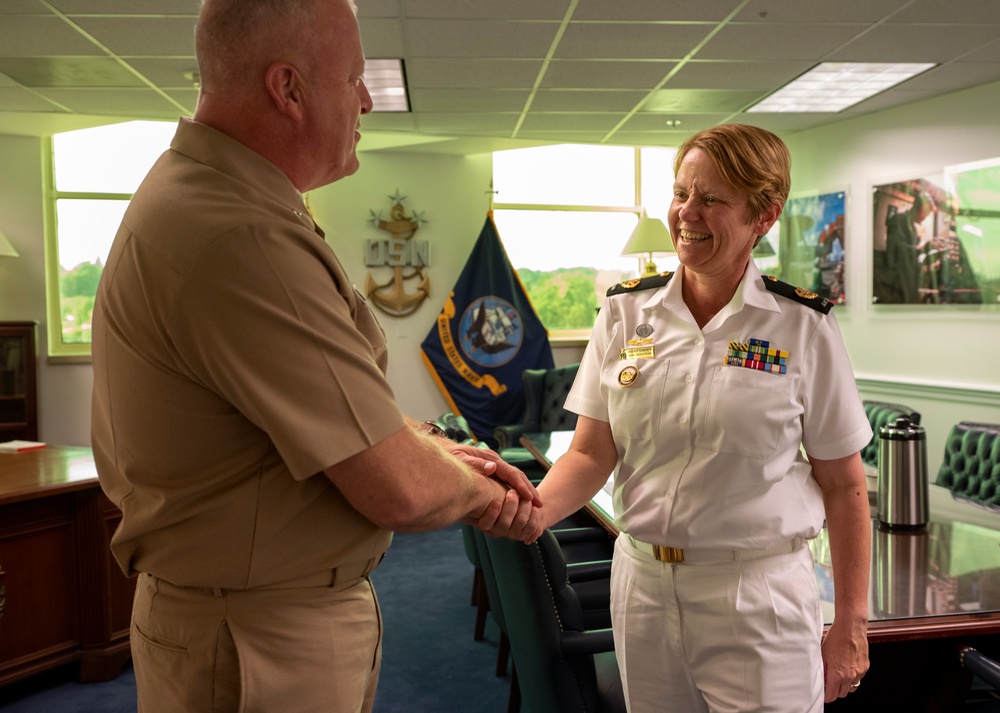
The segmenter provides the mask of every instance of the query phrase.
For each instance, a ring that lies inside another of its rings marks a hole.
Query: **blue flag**
[[[552,368],[554,364],[548,336],[505,252],[490,212],[464,269],[430,332],[421,345],[423,360],[452,410],[468,421],[474,437],[495,448],[494,427],[520,422],[523,415],[524,403],[521,378],[522,370],[530,368]]]

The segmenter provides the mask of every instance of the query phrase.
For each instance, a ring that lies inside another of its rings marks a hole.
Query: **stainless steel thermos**
[[[904,416],[879,429],[878,480],[876,512],[879,522],[890,528],[913,529],[925,527],[929,520],[926,438],[925,430]]]

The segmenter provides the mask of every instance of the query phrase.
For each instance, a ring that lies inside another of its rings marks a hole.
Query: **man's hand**
[[[470,445],[448,442],[443,444],[451,454],[482,475],[493,478],[516,491],[520,499],[529,501],[536,507],[541,507],[541,500],[534,486],[521,470],[503,461],[495,451]]]
[[[500,502],[494,499],[473,524],[493,537],[506,537],[530,544],[538,538],[544,528],[542,510],[529,500],[519,498],[516,490],[508,489]]]

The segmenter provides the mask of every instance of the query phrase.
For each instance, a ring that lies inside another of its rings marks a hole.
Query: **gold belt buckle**
[[[683,549],[679,548],[661,546],[653,544],[654,556],[658,561],[669,563],[679,563],[684,561],[684,556]]]

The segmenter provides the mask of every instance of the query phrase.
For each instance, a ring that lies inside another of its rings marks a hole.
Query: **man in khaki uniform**
[[[490,452],[456,445],[427,434],[400,413],[385,377],[387,357],[383,333],[305,208],[300,194],[355,172],[359,117],[371,109],[355,9],[349,0],[204,0],[196,35],[202,89],[194,120],[181,120],[174,140],[137,191],[119,229],[98,291],[93,330],[93,444],[102,486],[124,514],[111,546],[122,569],[138,578],[131,633],[140,711],[189,713],[239,711],[371,711],[380,662],[381,626],[369,573],[378,565],[394,531],[422,531],[464,521],[497,532],[531,535],[541,520],[537,495],[525,476]]]

